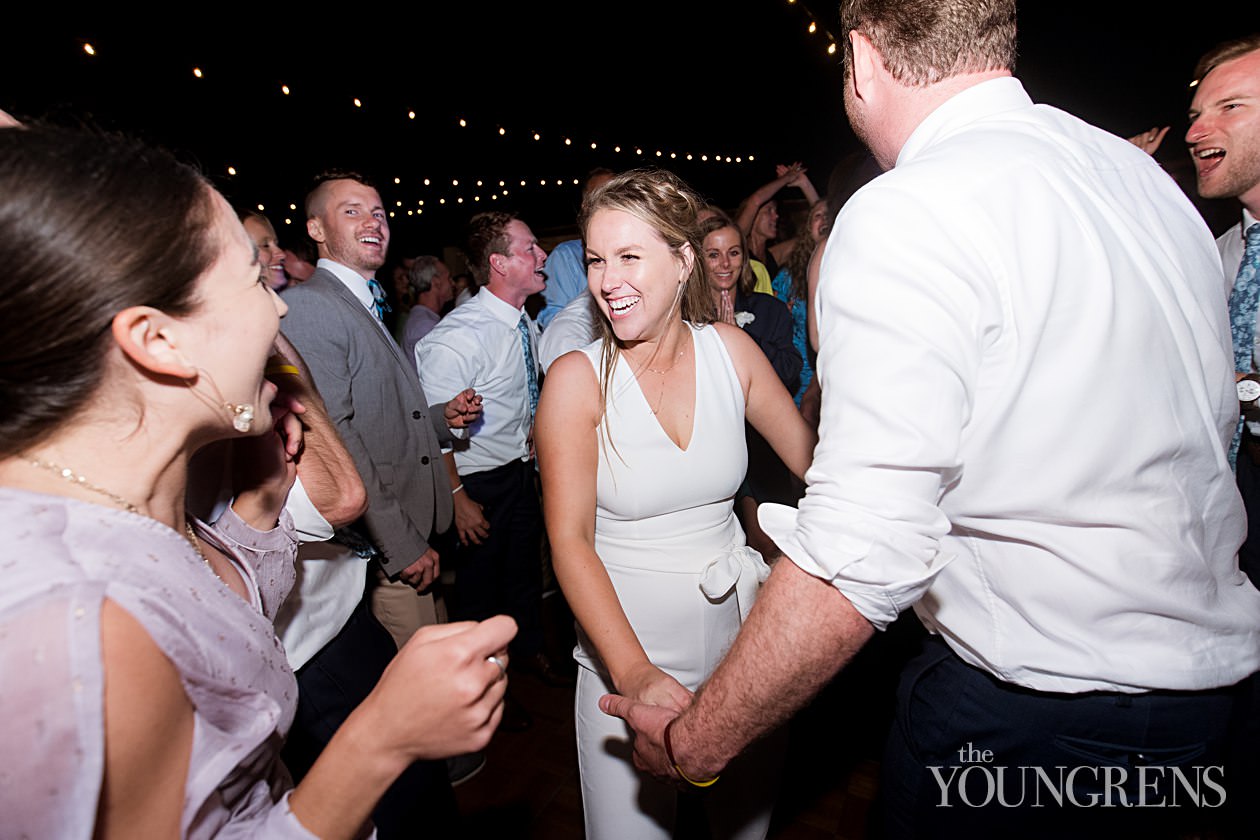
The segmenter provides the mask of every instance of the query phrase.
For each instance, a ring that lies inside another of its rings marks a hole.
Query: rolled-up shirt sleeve
[[[817,371],[823,391],[820,437],[799,510],[776,505],[761,506],[761,525],[791,560],[808,573],[831,582],[879,630],[922,597],[951,558],[940,553],[939,542],[951,526],[938,504],[945,489],[962,478],[960,439],[969,422],[975,376],[985,335],[980,313],[984,305],[975,278],[991,275],[992,266],[978,265],[957,232],[917,210],[913,197],[875,183],[853,198],[838,219],[825,253],[815,305],[820,337]]]

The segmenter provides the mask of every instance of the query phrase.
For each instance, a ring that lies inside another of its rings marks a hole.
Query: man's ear
[[[504,268],[506,257],[501,254],[493,253],[489,255],[489,264],[492,271],[499,274],[504,273]]]
[[[879,71],[885,67],[882,56],[865,35],[857,30],[850,30],[849,35],[852,58],[852,71],[848,82],[852,87],[853,93],[858,99],[865,100],[869,99],[872,93],[872,88]]]
[[[190,379],[196,376],[197,370],[184,356],[178,344],[179,323],[161,311],[148,306],[134,306],[125,309],[116,314],[111,324],[112,334],[116,343],[125,355],[140,368],[151,373],[183,379]]]
[[[319,218],[309,218],[306,223],[307,232],[311,239],[317,243],[322,244],[326,241]]]

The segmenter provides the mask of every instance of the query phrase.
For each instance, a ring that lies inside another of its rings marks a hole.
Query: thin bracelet
[[[267,375],[274,375],[285,374],[289,375],[300,376],[300,371],[295,365],[281,363],[279,364],[268,366],[264,373]]]
[[[671,739],[671,729],[679,718],[675,717],[666,724],[663,737],[666,754],[669,761],[680,778],[692,785],[699,788],[706,788],[716,783],[720,779],[720,774],[708,780],[700,781],[694,780],[685,774],[674,757]]]
[[[461,483],[451,491],[453,496],[464,489],[463,483]]]

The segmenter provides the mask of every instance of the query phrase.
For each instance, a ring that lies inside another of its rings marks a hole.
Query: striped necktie
[[[530,417],[532,422],[536,409],[539,397],[538,371],[533,351],[527,316],[522,314],[517,326],[521,341],[522,351],[526,368],[527,378],[529,389],[529,401]]]

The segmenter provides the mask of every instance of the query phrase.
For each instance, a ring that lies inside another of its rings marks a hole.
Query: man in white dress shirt
[[[523,309],[526,298],[543,289],[545,253],[526,224],[507,212],[484,212],[470,219],[467,246],[470,269],[481,288],[468,302],[452,311],[415,347],[416,364],[426,394],[442,400],[471,385],[485,401],[482,417],[470,428],[466,447],[459,442],[446,455],[453,495],[455,524],[461,544],[457,553],[452,618],[480,620],[502,612],[512,616],[520,629],[511,649],[513,666],[531,670],[549,682],[564,681],[545,654],[541,624],[541,518],[532,441],[533,417],[539,390],[538,329]]]
[[[633,723],[638,761],[658,774],[702,782],[716,775],[745,745],[799,709],[870,637],[912,606],[932,635],[905,673],[882,770],[886,828],[890,837],[1129,836],[1157,832],[1234,794],[1220,760],[1238,683],[1260,667],[1260,597],[1235,562],[1245,523],[1225,453],[1237,419],[1225,299],[1212,237],[1189,201],[1151,159],[1131,145],[1057,110],[1033,104],[1012,74],[1015,51],[1015,0],[844,0],[845,102],[851,124],[887,172],[856,193],[840,214],[827,244],[817,302],[822,420],[807,494],[797,510],[763,505],[761,523],[784,552],[728,657],[682,715],[609,696],[602,707]]]
[[[1195,84],[1186,139],[1196,169],[1199,194],[1205,198],[1237,198],[1242,206],[1242,219],[1216,240],[1222,257],[1225,287],[1235,308],[1244,303],[1233,296],[1235,282],[1245,268],[1247,236],[1260,237],[1260,228],[1254,228],[1260,215],[1260,34],[1222,44],[1202,56],[1194,73]],[[1240,564],[1254,582],[1260,579],[1260,465],[1260,439],[1245,427],[1241,430],[1236,454],[1238,483],[1248,515],[1249,534],[1240,551]],[[1236,346],[1236,368],[1238,377],[1254,371],[1255,329],[1246,347]],[[1254,308],[1255,290],[1251,286],[1250,299]],[[1243,342],[1248,338],[1240,333],[1236,341]],[[1238,290],[1246,298],[1248,289]]]

